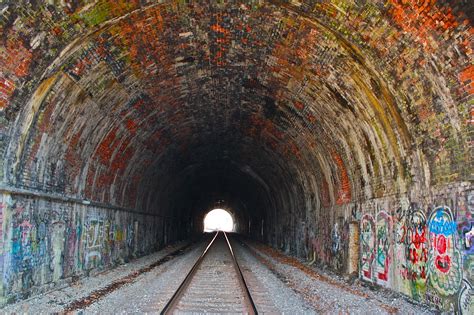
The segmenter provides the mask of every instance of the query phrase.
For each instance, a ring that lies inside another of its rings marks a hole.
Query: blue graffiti
[[[430,232],[437,234],[441,234],[445,236],[449,236],[454,234],[457,230],[457,226],[456,223],[451,220],[450,217],[447,212],[443,209],[438,209],[435,216],[429,223],[429,228]]]
[[[465,227],[463,230],[464,241],[465,249],[469,254],[474,254],[474,223],[472,222],[471,222],[469,227]]]

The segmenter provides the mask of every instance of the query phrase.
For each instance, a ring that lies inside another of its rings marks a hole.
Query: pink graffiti
[[[31,228],[32,228],[32,224],[29,221],[25,220],[19,225],[22,229],[21,228],[22,238],[22,244],[25,245],[28,243],[28,240]]]

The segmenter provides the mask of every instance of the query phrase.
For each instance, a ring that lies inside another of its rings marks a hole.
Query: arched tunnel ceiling
[[[8,185],[69,195],[146,211],[180,211],[172,201],[194,194],[207,195],[224,192],[214,182],[224,182],[228,193],[244,187],[234,198],[251,200],[253,207],[297,209],[299,203],[309,202],[297,196],[308,195],[313,207],[340,204],[392,194],[406,193],[413,185],[423,189],[441,183],[470,179],[472,149],[469,145],[472,136],[474,80],[472,45],[472,3],[460,1],[438,3],[434,1],[308,1],[240,1],[236,2],[192,1],[51,1],[47,3],[31,1],[11,1],[2,5],[2,33],[0,106],[2,111],[3,182]],[[184,209],[192,204],[179,204]]]

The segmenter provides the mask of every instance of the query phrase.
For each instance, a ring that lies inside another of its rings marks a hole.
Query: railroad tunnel
[[[237,232],[294,257],[311,260],[341,275],[351,275],[380,288],[387,288],[444,311],[469,312],[473,309],[474,258],[473,235],[474,196],[472,171],[474,108],[473,1],[443,1],[383,0],[157,1],[68,0],[31,1],[17,0],[0,3],[1,21],[0,79],[1,177],[0,238],[0,305],[11,303],[156,251],[171,243],[202,233],[204,215],[214,208],[224,208],[233,215]]]

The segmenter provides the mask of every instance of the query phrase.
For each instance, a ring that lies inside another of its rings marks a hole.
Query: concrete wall
[[[443,311],[470,314],[474,311],[472,280],[474,276],[474,204],[474,188],[470,182],[461,182],[441,186],[416,196],[407,195],[382,197],[358,203],[349,203],[342,205],[324,208],[310,212],[306,218],[293,214],[293,218],[274,219],[265,226],[267,233],[267,241],[274,246],[303,257],[316,253],[316,263],[342,274],[350,274],[368,283],[397,291],[419,302],[426,303]],[[302,251],[298,249],[303,243],[305,247]]]
[[[0,197],[0,225],[1,229],[0,258],[0,273],[2,277],[2,284],[0,288],[0,305],[69,283],[75,279],[101,271],[139,256],[152,252],[163,246],[164,242],[175,237],[171,229],[165,229],[164,225],[172,225],[167,219],[151,215],[146,215],[71,202],[50,199],[42,197],[3,193]],[[163,234],[168,230],[168,236]]]
[[[472,290],[468,282],[473,278],[472,235],[472,203],[474,195],[470,182],[448,185],[420,198],[405,198],[401,199],[387,198],[360,205],[356,214],[360,216],[360,265],[359,274],[361,279],[401,292],[418,301],[428,303],[446,311],[457,311],[467,314],[472,313]]]

